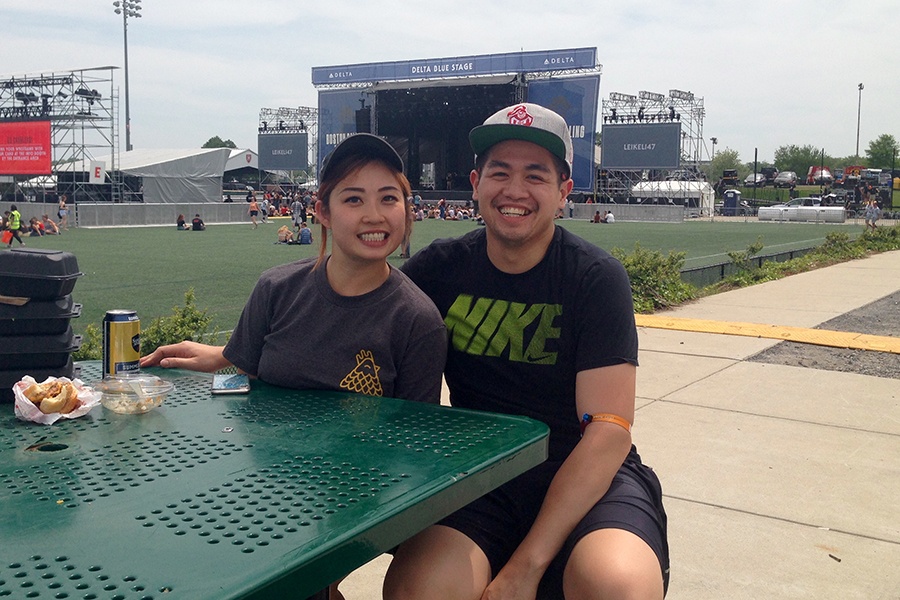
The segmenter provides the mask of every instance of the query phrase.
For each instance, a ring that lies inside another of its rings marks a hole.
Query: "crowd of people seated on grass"
[[[415,221],[422,221],[428,219],[451,220],[456,221],[473,219],[478,215],[470,206],[457,206],[447,203],[443,198],[436,204],[432,204],[420,205],[417,207],[413,205]]]
[[[60,229],[56,222],[51,219],[47,213],[40,218],[33,216],[26,221],[17,209],[16,205],[12,205],[0,218],[0,232],[3,232],[3,241],[9,248],[14,238],[23,245],[21,236],[38,237],[46,235],[60,235]]]
[[[317,199],[317,191],[298,190],[292,193],[286,193],[276,190],[263,192],[262,199],[259,203],[264,223],[270,217],[291,217],[295,224],[294,227],[295,231],[299,230],[299,223],[308,221],[315,222],[315,204]],[[251,195],[255,196],[255,192],[250,192],[248,196],[248,203]]]
[[[307,226],[303,232],[303,224],[316,224],[315,208],[318,192],[298,190],[294,193],[248,191],[246,198],[248,202],[258,202],[260,223],[267,223],[270,217],[286,217],[291,219],[291,226],[283,225],[276,231],[277,243],[298,244],[312,244],[311,231]],[[454,204],[442,199],[435,203],[415,202],[411,196],[409,200],[414,220],[419,221],[430,219],[456,221],[480,221],[478,213],[472,206],[470,201],[463,204]],[[179,214],[176,220],[177,230],[188,230],[192,227],[183,214]],[[291,234],[289,239],[284,230]]]

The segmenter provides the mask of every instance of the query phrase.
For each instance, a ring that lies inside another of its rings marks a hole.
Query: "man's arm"
[[[545,571],[575,526],[606,492],[613,478],[629,453],[632,442],[630,433],[617,424],[595,421],[587,426],[582,438],[560,467],[549,488],[541,509],[531,529],[505,566],[488,588],[485,596],[491,598],[520,597],[532,597]],[[630,363],[579,371],[576,380],[576,396],[577,414],[571,417],[578,420],[583,413],[596,414],[604,413],[616,415],[631,423],[634,418],[636,367]]]

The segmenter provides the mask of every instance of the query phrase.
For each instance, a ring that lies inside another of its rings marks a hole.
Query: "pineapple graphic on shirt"
[[[340,387],[349,391],[374,396],[383,396],[383,390],[378,375],[380,367],[376,365],[372,351],[362,350],[355,355],[357,363],[355,368],[343,378],[340,383]]]

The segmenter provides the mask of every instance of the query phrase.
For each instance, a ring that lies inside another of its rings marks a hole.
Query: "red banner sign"
[[[51,125],[49,121],[0,122],[0,174],[7,175],[48,175],[52,173]]]

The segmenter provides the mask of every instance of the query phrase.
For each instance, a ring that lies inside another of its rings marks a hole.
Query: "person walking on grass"
[[[870,199],[866,205],[864,214],[866,230],[870,229],[874,232],[876,229],[876,223],[881,215],[881,210],[876,200]]]
[[[7,247],[12,248],[12,239],[17,240],[23,247],[25,244],[20,235],[22,226],[21,219],[21,215],[14,203],[6,213],[7,221],[7,229],[12,234],[12,238],[10,239]]]
[[[68,230],[68,217],[69,209],[67,203],[67,197],[64,193],[59,197],[58,208],[58,218],[60,219],[59,226],[59,230]]]

